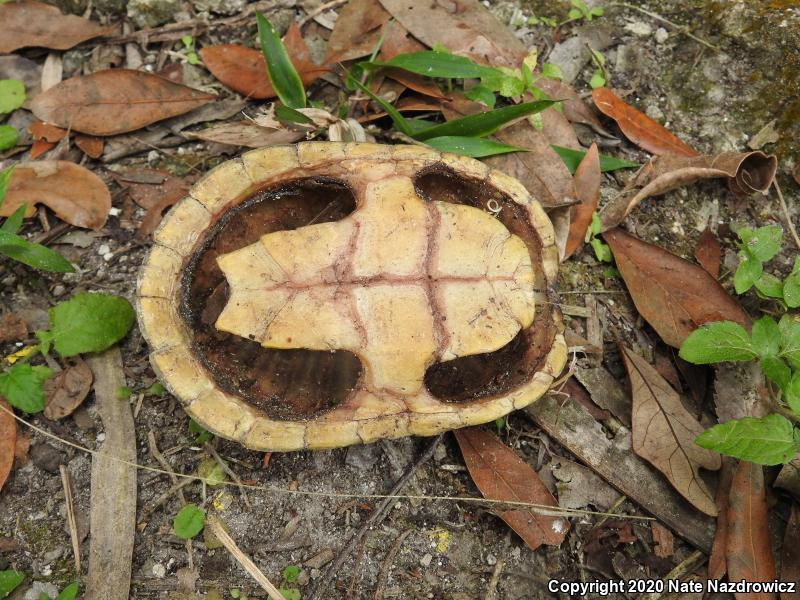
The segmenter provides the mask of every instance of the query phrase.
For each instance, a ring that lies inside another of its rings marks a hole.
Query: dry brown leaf
[[[742,461],[736,467],[731,486],[729,501],[727,545],[726,550],[728,580],[737,582],[743,580],[763,582],[771,581],[776,578],[776,569],[770,539],[765,487],[762,466]],[[737,600],[764,600],[777,597],[773,594],[754,594],[736,593]]]
[[[47,379],[44,385],[45,401],[45,407],[43,413],[46,418],[52,420],[58,420],[70,415],[80,406],[90,391],[93,380],[93,376],[89,367],[80,357],[76,357],[71,365]]]
[[[161,171],[153,169],[130,169],[127,175],[120,176],[118,180],[127,182],[129,196],[136,204],[147,210],[160,203],[163,197],[175,197],[179,199],[187,194],[190,187],[197,180],[197,175],[175,176],[166,171]],[[138,180],[133,182],[129,177]]]
[[[20,317],[13,313],[7,313],[0,316],[0,343],[4,343],[14,341],[21,341],[25,339],[28,331],[26,322]]]
[[[147,211],[137,229],[137,236],[141,238],[150,235],[159,225],[167,209],[187,195],[189,189],[197,178],[196,176],[188,176],[182,177],[168,176],[161,186],[138,184],[132,185],[129,193],[136,203],[142,206],[146,203]],[[141,190],[135,193],[134,188]],[[144,188],[149,188],[145,192]]]
[[[611,412],[605,409],[601,408],[593,401],[591,395],[573,376],[565,382],[560,391],[560,394],[563,394],[582,405],[584,409],[598,421],[605,421],[611,418]]]
[[[651,523],[651,530],[653,539],[655,555],[661,558],[666,558],[671,557],[674,553],[674,537],[669,529],[655,521]]]
[[[557,502],[544,485],[536,472],[493,434],[478,428],[465,428],[454,432],[470,475],[484,497],[497,500],[529,502],[547,506],[558,507]],[[542,515],[529,510],[505,510],[497,513],[525,542],[532,551],[543,544],[559,546],[570,528],[570,523],[562,517]]]
[[[663,156],[653,158],[638,171],[635,177],[618,196],[608,203],[600,213],[602,231],[616,226],[643,200],[652,196],[656,196],[703,179],[714,178],[726,178],[733,192],[746,195],[758,192],[766,193],[774,178],[777,167],[777,157],[758,151],[745,153],[729,152],[714,156],[700,155],[692,157],[678,156]]]
[[[598,205],[601,175],[597,145],[593,143],[576,170],[573,178],[576,194],[579,203],[570,207],[570,224],[569,233],[566,243],[565,259],[569,257],[584,244],[585,236],[592,219],[592,215],[596,210]]]
[[[184,132],[187,137],[236,146],[255,148],[296,142],[306,136],[303,132],[293,131],[286,129],[274,129],[260,126],[249,121],[239,121],[241,122],[224,123],[193,132]]]
[[[400,83],[404,86],[423,95],[441,100],[449,99],[432,80],[426,77],[397,68],[387,68],[382,70],[382,74]]]
[[[333,30],[328,41],[325,62],[327,64],[352,60],[371,54],[376,46],[381,35],[381,27],[388,22],[391,16],[381,5],[377,0],[349,0],[339,11]]]
[[[30,2],[8,2],[0,5],[0,21],[4,30],[0,38],[0,53],[10,53],[17,49],[34,46],[62,50],[66,50],[84,41],[115,32],[116,26],[103,26],[93,21],[75,16],[62,14],[58,8],[44,3],[28,1]]]
[[[576,150],[583,151],[574,129],[569,120],[559,111],[552,107],[550,107],[541,112],[542,131],[551,144],[560,146]],[[525,102],[533,99],[526,97]]]
[[[794,168],[792,171],[792,175],[795,181],[799,186],[800,184],[800,161]]]
[[[708,562],[708,579],[718,580],[725,576],[727,569],[726,553],[728,524],[728,504],[735,461],[728,457],[723,457],[715,498],[715,502],[718,511],[717,522],[714,538]]]
[[[140,71],[124,69],[114,69],[94,73],[86,76],[70,78],[37,96],[31,104],[31,109],[39,119],[71,130],[93,135],[106,136],[132,131],[161,120],[185,113],[215,99],[214,95],[172,82],[159,76]]]
[[[55,143],[64,138],[68,134],[67,130],[48,123],[45,123],[37,119],[28,126],[28,131],[35,140],[42,140],[48,142]]]
[[[104,139],[99,137],[81,134],[77,134],[75,137],[75,145],[91,158],[98,159],[102,154],[104,149],[105,143]]]
[[[1,491],[11,471],[14,460],[17,435],[17,429],[16,422],[11,413],[11,406],[0,396],[0,489]]]
[[[26,216],[33,216],[36,204],[44,204],[53,210],[59,218],[68,223],[80,227],[98,229],[104,225],[111,207],[111,196],[104,182],[96,175],[87,169],[74,163],[66,161],[40,161],[36,162],[23,163],[14,169],[9,182],[4,202],[0,209],[0,216],[9,216],[21,205],[27,203]]]
[[[32,160],[34,160],[46,153],[55,147],[58,144],[55,142],[48,142],[44,140],[34,140],[31,146],[29,157]]]
[[[661,155],[696,156],[700,154],[694,149],[646,115],[622,100],[608,88],[601,87],[593,90],[592,97],[595,105],[602,113],[616,121],[625,136],[631,141],[651,153]]]
[[[800,582],[800,508],[797,503],[793,503],[791,509],[790,517],[784,534],[782,552],[780,579],[786,582]],[[792,593],[781,593],[781,600],[796,600],[800,599],[800,589]]]
[[[383,26],[384,41],[380,49],[379,58],[384,61],[387,61],[399,54],[418,52],[428,49],[415,38],[399,23],[395,20],[391,20]]]
[[[460,0],[456,3],[437,2],[423,5],[414,0],[380,0],[383,7],[410,33],[429,47],[441,44],[456,54],[469,56],[480,62],[517,68],[527,53],[525,46],[508,27],[495,18],[478,0]]]
[[[562,81],[545,77],[541,77],[535,81],[535,86],[545,92],[550,99],[562,100],[561,104],[564,116],[571,122],[585,124],[601,135],[608,137],[614,137],[602,124],[593,110],[587,105],[576,91],[568,84]]]
[[[722,464],[719,454],[701,447],[694,443],[694,439],[705,429],[684,407],[679,396],[648,362],[621,344],[620,349],[630,381],[633,405],[632,412],[632,446],[634,451],[664,474],[676,490],[703,513],[715,517],[717,510],[713,495],[699,474],[699,469],[718,470]]]
[[[721,248],[719,242],[711,231],[707,226],[699,237],[694,249],[694,255],[699,264],[714,278],[718,279],[719,275],[721,254]]]
[[[650,324],[668,345],[679,348],[687,336],[698,327],[711,321],[730,320],[749,328],[749,318],[739,305],[712,276],[700,267],[676,256],[659,247],[640,240],[618,228],[603,233],[604,240],[610,245],[618,268],[638,311]]]

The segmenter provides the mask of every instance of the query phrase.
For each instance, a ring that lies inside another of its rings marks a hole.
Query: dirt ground
[[[745,149],[749,140],[773,119],[779,138],[763,149],[779,156],[778,179],[796,223],[800,212],[800,187],[788,175],[800,154],[800,5],[791,1],[635,2],[636,6],[682,26],[717,47],[707,48],[654,16],[619,3],[605,3],[605,16],[563,32],[560,43],[574,35],[603,39],[611,87],[631,93],[625,98],[704,153]],[[489,597],[511,600],[565,597],[546,591],[549,578],[576,581],[628,576],[661,577],[694,550],[678,538],[672,557],[655,558],[650,523],[630,522],[637,541],[615,551],[614,574],[581,569],[579,561],[597,517],[572,517],[572,530],[560,548],[543,547],[533,552],[490,511],[465,502],[398,499],[383,522],[369,530],[325,594],[324,598],[374,598],[386,552],[404,531],[411,530],[394,560],[382,597],[460,600]],[[335,495],[385,494],[431,440],[404,439],[333,451],[276,453],[264,469],[261,455],[221,439],[213,444],[242,480],[316,495],[248,491],[249,505],[234,488],[207,488],[195,482],[183,489],[190,502],[212,497],[234,539],[272,581],[281,582],[283,568],[295,564],[302,569],[296,586],[303,598],[376,505],[376,500]],[[0,569],[15,568],[33,574],[11,599],[33,598],[30,581],[43,582],[50,593],[74,579],[72,552],[65,524],[65,501],[57,465],[66,463],[71,474],[76,506],[85,533],[89,507],[91,457],[33,432],[28,463],[15,471],[0,496],[0,538],[14,538],[19,548],[0,552]],[[67,276],[45,275],[6,261],[0,263],[0,312],[18,313],[34,328],[47,326],[47,307],[82,290],[103,290],[133,299],[136,274],[148,244],[139,242],[119,211],[99,233],[70,233],[74,240],[53,246],[81,268]],[[734,199],[720,183],[712,182],[692,186],[645,202],[625,224],[633,234],[689,258],[699,233],[709,223],[724,243],[723,271],[736,267],[731,223],[758,225],[783,222],[775,194],[744,201]],[[138,460],[142,465],[159,466],[147,445],[150,431],[173,470],[192,474],[207,457],[187,429],[188,418],[174,397],[139,394],[155,381],[141,333],[135,328],[120,347],[136,413]],[[606,364],[625,384],[613,340],[636,335],[654,346],[655,335],[636,315],[619,279],[606,277],[588,248],[563,266],[560,281],[563,303],[584,306],[586,291],[594,291],[605,328]],[[172,533],[172,519],[180,504],[174,495],[151,512],[137,528],[131,599],[195,598],[181,590],[178,571],[188,565],[187,549]],[[223,548],[210,549],[202,535],[192,543],[199,598],[266,597]],[[408,495],[440,496],[477,495],[453,437],[447,434],[402,492]],[[539,430],[523,411],[510,415],[501,436],[556,490],[553,463],[572,456]],[[523,25],[529,15],[565,18],[567,2],[490,2],[494,13],[518,30],[527,45],[536,45],[543,56],[558,49],[547,27]],[[96,168],[98,173],[124,165],[206,170],[220,159],[215,148],[189,141],[179,147],[141,154]],[[55,423],[36,416],[29,421],[81,446],[94,447],[105,437],[91,397],[74,416]],[[148,507],[172,485],[165,475],[139,472],[138,508]],[[255,21],[246,27],[213,30],[197,39],[199,45],[253,40]],[[562,69],[576,72],[575,88],[587,93],[592,67],[561,52]],[[600,150],[640,162],[647,156],[624,141]],[[304,11],[285,0],[271,17],[284,26]],[[116,19],[125,3],[95,0],[96,15]],[[617,494],[598,482],[587,508],[596,508]],[[787,241],[773,269],[787,273],[796,254]],[[602,199],[611,197],[628,174],[605,175]],[[186,82],[209,83],[212,78],[203,68],[187,66]],[[66,52],[65,67],[88,60],[90,49]],[[182,9],[191,12],[226,2],[185,2]],[[616,509],[619,514],[644,514],[626,501]],[[82,0],[61,3],[78,14],[86,7]],[[582,320],[574,317],[568,326],[584,334]],[[504,566],[497,581],[490,581],[499,560]],[[41,224],[32,221],[24,231],[40,232]],[[130,216],[135,224],[144,216],[139,208]],[[16,349],[10,344],[1,348],[4,356]],[[88,540],[83,540],[82,554],[88,557]],[[589,140],[589,131],[579,131],[579,138]],[[147,49],[157,55],[158,43]]]

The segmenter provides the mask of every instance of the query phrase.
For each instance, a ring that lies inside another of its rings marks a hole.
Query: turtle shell
[[[196,421],[214,433],[263,451],[329,448],[408,435],[425,435],[493,420],[542,396],[566,363],[566,347],[554,290],[558,261],[551,224],[540,206],[518,181],[475,160],[414,146],[312,142],[251,151],[212,170],[170,212],[154,235],[154,245],[140,272],[137,295],[140,327],[152,350],[150,359],[158,375]]]

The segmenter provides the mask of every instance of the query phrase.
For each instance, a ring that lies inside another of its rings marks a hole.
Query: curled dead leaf
[[[87,169],[74,163],[66,161],[40,161],[21,164],[15,168],[11,176],[3,205],[0,208],[0,216],[9,216],[21,205],[27,203],[26,217],[33,216],[36,204],[44,204],[53,210],[60,219],[78,227],[98,229],[104,225],[111,207],[111,195],[104,182],[96,175]]]
[[[1,491],[11,471],[14,460],[17,435],[17,429],[16,422],[11,412],[11,408],[7,402],[0,396],[0,489]]]
[[[569,257],[580,247],[584,244],[585,235],[592,220],[592,216],[598,207],[601,176],[598,150],[597,145],[593,143],[576,170],[573,179],[577,198],[580,202],[570,207],[570,223],[568,237],[566,241],[565,258]]]
[[[699,474],[699,469],[718,470],[721,465],[720,454],[695,445],[694,440],[705,428],[688,412],[681,402],[680,397],[648,362],[623,345],[619,345],[630,382],[633,405],[632,412],[632,446],[634,451],[664,474],[677,491],[703,513],[713,516],[718,514],[713,494]]]
[[[711,321],[732,320],[749,329],[749,318],[739,305],[712,276],[699,266],[676,256],[659,247],[640,240],[618,228],[603,233],[603,238],[611,248],[618,268],[638,311],[668,345],[679,348],[687,336],[696,328]]]
[[[708,562],[708,578],[718,580],[725,576],[727,569],[726,549],[727,545],[728,517],[728,503],[732,481],[735,460],[724,456],[722,463],[715,496],[715,502],[718,511],[717,522],[712,546]]]
[[[497,500],[529,502],[556,508],[558,504],[534,470],[493,434],[478,428],[465,428],[454,432],[470,475],[484,497]],[[534,550],[543,544],[559,546],[570,529],[570,523],[563,517],[540,514],[531,510],[518,509],[502,511],[497,513],[525,542],[530,549]]]
[[[93,376],[90,368],[80,357],[76,357],[68,367],[59,372],[55,373],[45,381],[44,387],[45,399],[45,407],[43,413],[46,418],[52,420],[58,420],[70,415],[80,406],[90,391],[93,380]]]
[[[84,41],[115,32],[116,27],[101,25],[93,21],[76,16],[62,14],[58,8],[44,3],[29,1],[27,2],[12,2],[0,4],[0,21],[3,25],[3,33],[0,37],[0,53],[10,53],[20,48],[31,47],[42,47],[61,50],[66,50]]]
[[[146,72],[123,69],[111,69],[68,79],[37,96],[31,104],[31,109],[39,119],[71,130],[98,136],[108,136],[132,131],[158,121],[185,113],[215,99],[217,97]]]

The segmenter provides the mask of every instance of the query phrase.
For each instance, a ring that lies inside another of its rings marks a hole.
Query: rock
[[[181,9],[181,4],[180,0],[131,0],[127,5],[127,15],[138,27],[143,28],[155,27],[173,20],[175,13]]]
[[[645,114],[649,117],[655,121],[659,122],[663,122],[665,117],[662,111],[656,104],[651,104],[646,107]]]
[[[196,11],[200,12],[205,11],[217,14],[226,15],[233,15],[241,12],[247,3],[247,0],[195,0],[193,3]]]
[[[50,598],[55,598],[58,596],[59,592],[58,588],[52,583],[38,581],[33,583],[24,595],[23,600],[40,600],[42,594]]]
[[[157,578],[164,578],[166,575],[166,569],[164,565],[160,563],[153,564],[152,571],[153,575]]]
[[[433,558],[431,554],[430,553],[426,553],[420,560],[420,564],[424,567],[428,567],[431,563]]]
[[[591,54],[589,47],[599,52],[611,45],[611,36],[603,29],[587,28],[577,35],[556,44],[548,57],[547,61],[561,67],[564,83],[572,83],[577,78],[583,68],[591,59]]]
[[[376,464],[380,457],[380,447],[376,444],[371,444],[360,446],[352,446],[348,448],[345,460],[345,464],[356,469],[363,470],[369,469]]]
[[[640,21],[634,21],[626,24],[624,28],[627,31],[632,33],[637,36],[642,37],[649,37],[652,33],[652,29],[650,25],[644,22]]]
[[[669,37],[668,31],[664,27],[659,27],[655,33],[655,39],[658,44],[662,44],[666,42]]]
[[[63,463],[65,459],[65,454],[47,443],[40,443],[31,446],[29,453],[29,457],[35,465],[41,469],[50,473],[59,473],[59,465]]]

